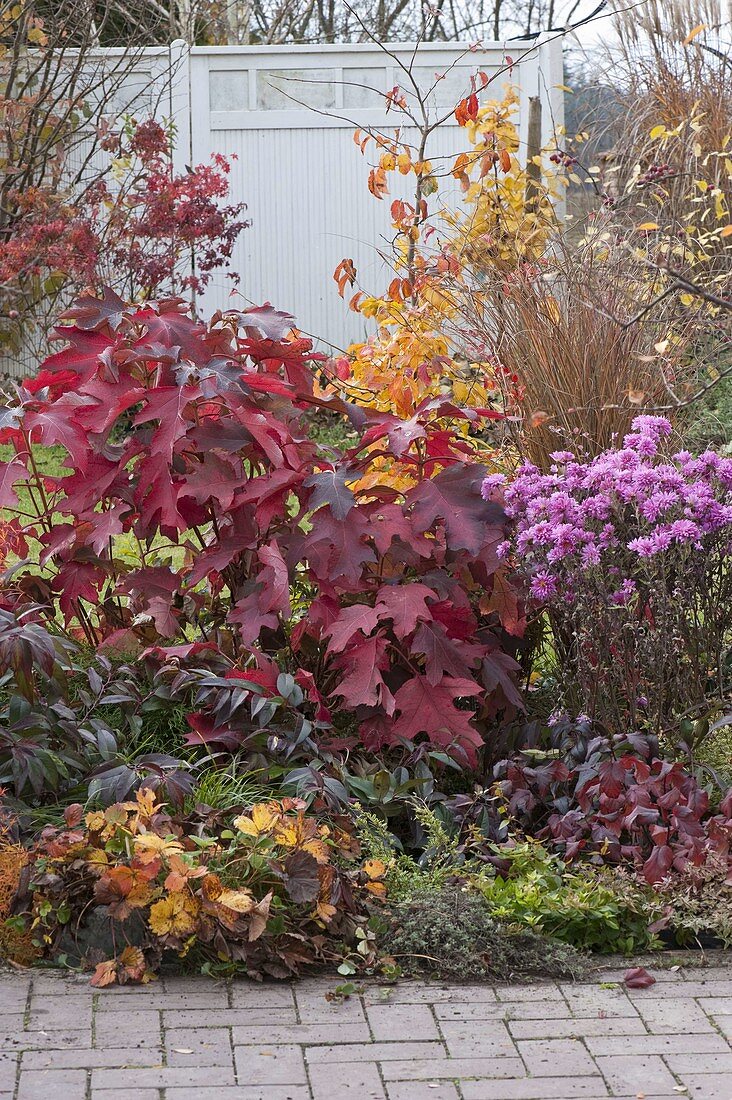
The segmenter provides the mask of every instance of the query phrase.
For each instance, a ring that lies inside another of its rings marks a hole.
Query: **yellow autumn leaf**
[[[216,899],[217,904],[221,905],[238,913],[250,913],[255,907],[255,901],[251,893],[246,890],[236,890],[224,889]]]
[[[183,851],[181,843],[172,837],[164,838],[151,833],[137,835],[133,841],[136,853],[142,864],[147,863],[159,857],[170,857]]]
[[[684,39],[682,43],[683,46],[689,45],[698,34],[707,29],[707,24],[701,23],[695,26]]]
[[[279,805],[275,802],[255,804],[250,811],[251,816],[242,815],[233,820],[234,827],[239,831],[247,835],[256,837],[268,834],[273,830],[280,820],[281,814]]]
[[[658,139],[666,134],[666,129],[665,125],[661,124],[653,127],[650,132],[650,138],[654,140]]]
[[[302,850],[307,852],[314,857],[319,864],[326,864],[329,860],[329,852],[320,835],[327,836],[329,831],[326,827],[319,829],[316,822],[311,819],[306,819],[301,812],[294,818],[288,818],[283,820],[278,827],[274,835],[275,841],[282,846]]]
[[[376,859],[371,859],[364,862],[362,869],[367,876],[371,879],[381,878],[386,872],[386,865],[383,861]]]
[[[155,935],[164,936],[168,935],[179,936],[189,935],[195,931],[197,917],[199,906],[196,899],[183,893],[175,893],[153,904],[150,910],[148,926]]]
[[[732,222],[723,228],[720,232],[720,236],[724,238],[728,237],[732,235]]]
[[[46,46],[48,43],[48,37],[39,26],[37,26],[32,28],[28,31],[27,38],[30,43],[37,46]]]
[[[659,229],[659,225],[655,222],[644,222],[636,228],[640,231],[651,231]]]

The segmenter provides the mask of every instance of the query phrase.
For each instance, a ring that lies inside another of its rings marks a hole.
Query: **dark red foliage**
[[[732,841],[732,790],[715,810],[711,807],[709,795],[683,763],[659,758],[652,740],[635,736],[631,740],[596,738],[584,744],[584,752],[575,752],[575,760],[557,759],[531,766],[519,757],[498,766],[498,788],[510,811],[528,832],[553,842],[566,860],[588,857],[595,861],[632,864],[650,885],[659,882],[670,872],[703,865],[711,854],[727,861]]]
[[[296,676],[321,723],[330,710],[354,716],[340,733],[371,748],[425,740],[472,764],[498,713],[521,705],[514,678],[518,666],[503,648],[504,628],[520,634],[521,616],[495,549],[505,537],[503,511],[479,495],[484,472],[462,434],[445,424],[480,423],[480,415],[437,400],[424,402],[407,433],[386,416],[313,396],[311,343],[286,334],[292,319],[267,306],[234,315],[216,316],[208,327],[193,321],[176,299],[129,309],[109,291],[102,300],[87,297],[68,312],[58,333],[68,346],[44,362],[41,373],[4,415],[0,441],[13,443],[16,455],[0,467],[3,500],[12,507],[19,482],[27,482],[39,515],[14,520],[26,540],[37,540],[44,576],[30,562],[14,575],[16,598],[42,587],[50,613],[58,606],[68,629],[106,647],[166,646],[211,643],[241,667],[253,664],[252,654],[267,654]],[[307,413],[320,404],[351,419],[362,440],[335,460],[323,458],[307,435]],[[412,466],[416,484],[403,493],[386,484],[362,490],[355,484],[377,453]],[[65,448],[67,477],[39,477],[30,453],[35,443]],[[123,555],[114,540],[129,533]],[[199,719],[198,735],[206,738],[207,722]]]

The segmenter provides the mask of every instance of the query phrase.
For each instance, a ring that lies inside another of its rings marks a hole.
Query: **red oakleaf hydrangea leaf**
[[[444,677],[438,685],[431,685],[424,675],[415,675],[400,687],[395,696],[397,716],[393,729],[394,736],[413,741],[423,734],[427,737],[430,743],[445,748],[452,747],[454,743],[458,743],[471,763],[475,762],[477,749],[483,744],[480,735],[469,723],[474,711],[457,709],[454,704],[456,699],[480,694],[478,686],[472,680]]]
[[[380,618],[389,617],[392,621],[393,630],[398,639],[402,639],[413,632],[419,623],[429,620],[433,617],[431,607],[426,600],[439,601],[435,591],[419,581],[391,586],[385,585],[378,590],[376,606]]]
[[[656,983],[656,980],[644,967],[635,967],[627,970],[624,975],[623,982],[628,988],[637,989],[647,988]]]

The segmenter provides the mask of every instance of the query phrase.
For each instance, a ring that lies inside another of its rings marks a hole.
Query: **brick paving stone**
[[[493,1020],[491,1021],[440,1021],[440,1029],[450,1057],[516,1057],[517,1051],[506,1024],[502,1021]]]
[[[42,994],[32,996],[28,1027],[31,1030],[67,1030],[71,1027],[76,1029],[91,1028],[92,1000],[88,994],[80,996],[76,994],[60,996],[50,996]]]
[[[547,1077],[551,1076],[570,1077],[597,1074],[597,1067],[582,1042],[576,1039],[559,1039],[555,1040],[521,1040],[517,1042],[518,1051],[531,1075]]]
[[[616,1036],[647,1035],[646,1027],[640,1017],[613,1017],[607,1018],[594,1016],[590,1018],[531,1020],[509,1020],[507,1025],[512,1036],[519,1039],[530,1038],[563,1038],[597,1036]]]
[[[676,1081],[660,1056],[650,1055],[617,1055],[613,1056],[599,1056],[594,1060],[611,1089],[616,1093],[629,1092],[636,1093],[666,1092],[673,1096]]]
[[[256,1025],[245,1027],[234,1027],[232,1031],[234,1045],[255,1044],[290,1044],[295,1033],[299,1043],[306,1045],[316,1044],[331,1045],[335,1043],[360,1043],[369,1041],[370,1036],[367,1024],[304,1024],[294,1026],[280,1026],[264,1027]]]
[[[118,1087],[163,1088],[198,1085],[211,1087],[221,1085],[231,1085],[236,1084],[233,1067],[192,1067],[169,1067],[130,1069],[108,1068],[92,1069],[91,1083],[93,1088],[113,1089]],[[21,1069],[21,1081],[24,1075]]]
[[[688,1035],[670,1034],[648,1034],[628,1036],[614,1036],[591,1035],[584,1032],[585,1045],[593,1056],[629,1054],[637,1055],[648,1054],[666,1055],[679,1053],[688,1056],[730,1053],[730,1047],[723,1037],[716,1033],[693,1033]]]
[[[363,994],[363,999],[366,1004],[375,1003],[428,1003],[432,1004],[497,1002],[495,988],[487,985],[441,985],[429,983],[414,983],[406,981],[395,985],[384,986],[376,985],[367,987]]]
[[[167,1057],[167,1064],[178,1066],[232,1065],[233,1055],[230,1030],[224,1027],[217,1027],[193,1028],[165,1030],[165,1046]]]
[[[91,1100],[159,1100],[160,1096],[160,1090],[147,1088],[137,1089],[115,1088],[113,1093],[112,1091],[96,1088],[91,1093]]]
[[[726,1052],[705,1052],[701,1055],[697,1053],[682,1053],[674,1051],[664,1055],[664,1060],[674,1074],[679,1075],[686,1073],[726,1073],[730,1075],[730,1079],[732,1083],[732,1052],[728,1048]],[[730,1085],[730,1096],[732,1099],[732,1085]]]
[[[235,1048],[235,1059],[238,1081],[245,1085],[307,1084],[307,1077],[302,1049],[295,1044],[288,1046],[248,1046]]]
[[[704,1012],[710,1015],[718,1015],[723,1016],[728,1015],[732,1015],[732,983],[728,988],[728,996],[724,997],[699,997],[698,1004]]]
[[[20,1056],[16,1053],[3,1052],[0,1056],[0,1091],[7,1093],[12,1093],[15,1087],[18,1061]]]
[[[580,1098],[590,1100],[603,1100],[610,1095],[601,1077],[582,1077],[572,1081],[555,1077],[543,1078],[529,1078],[488,1082],[484,1081],[461,1081],[460,1086],[464,1100],[574,1100]]]
[[[226,1008],[204,1012],[192,1008],[184,1009],[163,1010],[162,1017],[165,1028],[208,1027],[256,1026],[289,1027],[296,1025],[297,1017],[294,1006],[290,1008],[257,1009],[253,1006],[249,1008]]]
[[[140,1008],[170,1011],[192,1009],[198,1011],[203,1009],[212,1010],[224,1010],[228,1008],[227,990],[212,985],[208,993],[205,989],[198,993],[192,991],[179,994],[162,990],[147,994],[142,998],[137,998],[138,988],[132,989],[128,986],[124,987],[124,992],[111,992],[106,988],[100,991],[98,996],[97,1011],[105,1013],[110,1012],[133,1012]]]
[[[682,1035],[692,1033],[710,1033],[716,1030],[711,1020],[697,1003],[692,1000],[680,999],[674,1003],[655,999],[650,999],[637,1004],[639,1014],[651,1033],[677,1033]]]
[[[0,1037],[0,1049],[5,1051],[38,1049],[42,1050],[53,1049],[64,1049],[68,1047],[78,1047],[82,1049],[91,1047],[91,1027],[84,1030],[71,1031],[51,1030],[47,1032],[41,1031],[19,1031],[10,1035]]]
[[[361,1022],[365,1020],[364,1009],[358,997],[351,997],[340,1003],[329,1002],[325,996],[327,987],[322,990],[310,991],[311,990],[296,991],[296,999],[297,1007],[301,1021],[312,1024],[327,1023],[344,1023]]]
[[[389,1060],[444,1058],[447,1052],[441,1042],[416,1042],[376,1042],[360,1044],[351,1044],[336,1046],[313,1046],[305,1049],[305,1055],[308,1065],[335,1062],[357,1062],[366,1061],[379,1062]]]
[[[720,1016],[711,1015],[709,1018],[713,1025],[732,1043],[732,1017],[722,1015]]]
[[[354,1100],[388,1100],[377,1066],[368,1064],[356,1065],[349,1063],[341,1066],[328,1064],[313,1066],[310,1071],[310,1082],[314,1100],[341,1100],[345,1097]]]
[[[366,1012],[374,1040],[379,1041],[398,1041],[404,1038],[407,1033],[419,1040],[439,1040],[440,1036],[435,1018],[429,1005],[415,1005],[383,1004],[368,1006]]]
[[[525,984],[499,985],[495,987],[498,1000],[511,1002],[524,1001],[540,1001],[545,1002],[550,1001],[563,1002],[564,998],[559,988],[554,983],[539,983],[535,984]]]
[[[295,1005],[293,985],[282,983],[269,985],[243,980],[238,980],[231,985],[231,1002],[232,1008],[256,1008],[257,1010],[268,1009],[278,1010],[283,1009],[294,1009]]]
[[[681,1079],[687,1088],[687,1092],[682,1094],[676,1093],[675,1095],[689,1098],[689,1100],[730,1100],[732,1093],[729,1074],[711,1074],[695,1073],[697,1074],[682,1075]]]
[[[118,1013],[96,1013],[94,1023],[94,1046],[100,1049],[106,1049],[112,1047],[127,1047],[131,1049],[149,1047],[159,1047],[161,1043],[161,1019],[159,1011],[142,1008],[125,1017]]]
[[[43,1070],[22,1072],[16,1100],[85,1100],[87,1085],[87,1072],[82,1069],[69,1069],[65,1070]]]
[[[433,1006],[438,1020],[466,1020],[470,1021],[491,1020],[511,1021],[516,1020],[542,1020],[573,1019],[570,1009],[559,1002],[539,1001],[537,1002],[516,1002],[464,1004],[437,1004]]]
[[[240,1086],[215,1088],[166,1088],[165,1093],[166,1100],[310,1100],[311,1094],[308,1085],[265,1085],[263,1086]],[[99,1100],[105,1100],[103,1092]],[[114,1100],[118,1100],[115,1094]]]
[[[726,980],[717,978],[711,979],[698,978],[683,982],[683,998],[710,998],[715,997],[730,998],[732,994],[732,973]],[[653,998],[672,999],[679,997],[679,987],[669,983],[657,982],[644,990],[627,989],[627,995],[631,1000],[640,999],[644,1000]],[[650,971],[656,979],[656,973],[651,966]]]
[[[623,989],[606,989],[599,986],[593,986],[580,984],[570,985],[563,984],[561,988],[573,1015],[577,1017],[585,1017],[589,1018],[594,1016],[613,1017],[632,1017],[637,1015],[637,1009],[631,1002]]]
[[[163,1065],[162,1050],[149,1049],[130,1050],[126,1048],[90,1049],[69,1048],[65,1050],[27,1051],[23,1053],[22,1063],[23,1073],[27,1070],[74,1069],[80,1068],[89,1069],[100,1067],[119,1067],[140,1068],[159,1067]]]
[[[425,1084],[421,1082],[392,1082],[387,1085],[387,1093],[390,1100],[459,1100],[458,1092],[455,1085],[446,1081],[434,1082],[435,1088],[429,1088],[428,1098],[425,1094]]]
[[[476,1078],[486,1079],[523,1077],[525,1073],[524,1064],[517,1058],[452,1058],[404,1061],[398,1060],[380,1063],[384,1081],[413,1080]]]

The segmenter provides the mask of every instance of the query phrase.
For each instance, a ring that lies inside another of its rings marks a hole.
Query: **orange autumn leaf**
[[[202,894],[207,901],[216,901],[220,896],[223,891],[223,887],[219,876],[210,872],[204,878],[202,884]]]
[[[108,960],[98,964],[95,968],[90,984],[95,987],[100,988],[113,984],[116,980],[117,972],[117,964],[116,960]]]
[[[337,284],[340,296],[344,298],[345,289],[346,285],[354,286],[356,279],[356,270],[353,259],[348,258],[344,258],[338,265],[333,273],[333,277]]]
[[[201,866],[192,866],[186,863],[181,857],[175,855],[170,858],[169,865],[169,873],[166,878],[164,884],[165,888],[170,892],[176,892],[182,890],[190,880],[199,878],[207,874],[206,868]]]
[[[145,957],[141,949],[135,946],[127,946],[122,952],[118,961],[118,979],[122,985],[127,981],[138,982],[142,980],[146,970],[146,964]]]
[[[378,199],[383,199],[384,195],[388,194],[388,187],[386,173],[381,167],[371,169],[368,180],[368,190]]]

